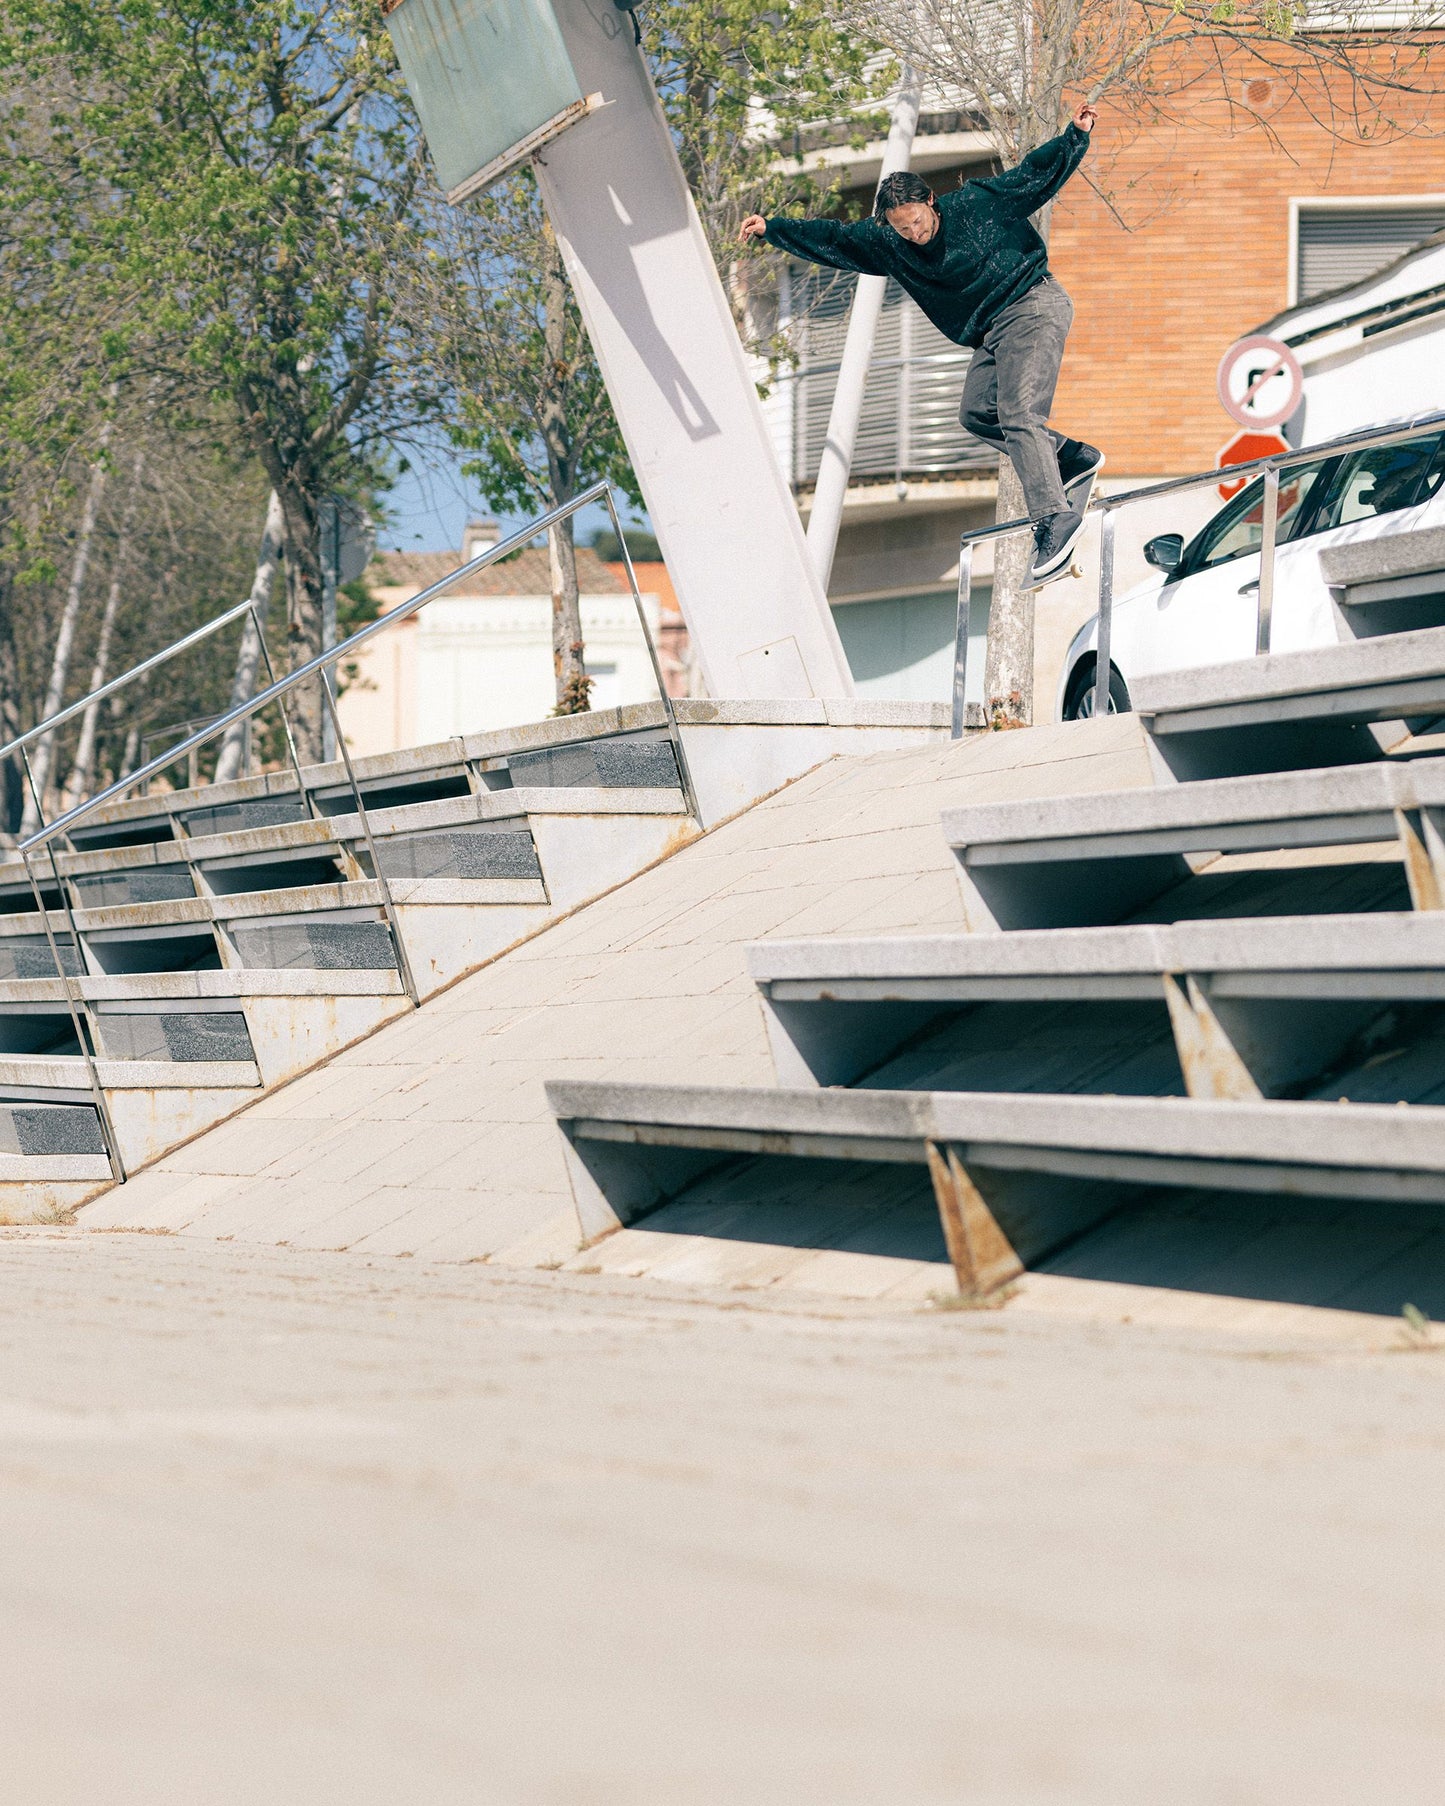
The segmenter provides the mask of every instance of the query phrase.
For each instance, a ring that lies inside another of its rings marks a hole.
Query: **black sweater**
[[[1070,123],[1063,134],[1032,151],[1016,167],[994,176],[971,180],[939,198],[940,227],[926,245],[912,244],[879,217],[854,223],[776,218],[767,221],[766,242],[809,261],[840,269],[894,277],[940,331],[959,344],[977,347],[1000,312],[1047,274],[1047,249],[1028,218],[1057,194],[1085,156],[1090,136]]]

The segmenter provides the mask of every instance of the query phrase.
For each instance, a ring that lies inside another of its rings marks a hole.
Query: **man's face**
[[[936,233],[939,222],[934,203],[930,202],[911,202],[888,210],[885,216],[892,229],[909,242],[920,245],[928,243]]]

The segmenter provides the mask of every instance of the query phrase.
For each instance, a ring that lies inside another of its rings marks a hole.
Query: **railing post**
[[[119,1183],[125,1183],[127,1174],[100,1080],[92,1043],[95,1038],[88,1004],[81,993],[79,1000],[63,963],[29,851],[22,848],[22,855],[51,956],[67,1004],[73,1028],[84,1061],[88,1080],[113,1178]],[[85,957],[66,889],[59,872],[53,841],[46,841],[46,851],[82,978],[85,971]],[[27,746],[20,747],[27,782],[35,804],[40,830],[46,826]]]
[[[623,558],[644,642],[648,649],[671,740],[685,802],[689,812],[701,829],[704,825],[693,785],[672,700],[667,690],[659,656],[648,627],[633,564],[627,547],[610,484],[604,497]]]
[[[305,784],[297,750],[284,698],[278,696],[277,705],[281,716],[288,754],[303,805],[309,814],[314,813],[312,800]],[[276,682],[273,668],[261,623],[253,604],[250,613],[250,617],[257,639],[260,655],[266,669],[268,689],[273,688]]]
[[[384,910],[397,954],[399,971],[408,996],[415,1007],[420,1007],[420,997],[405,946],[388,879],[381,866],[368,816],[341,725],[330,668],[322,668],[319,676],[329,716],[351,788],[372,868],[373,877],[381,889]]]
[[[965,695],[971,608],[971,582],[973,547],[972,542],[962,542],[960,548],[956,626],[953,669],[951,739],[960,739],[964,733],[966,709]]]
[[[1110,694],[1111,623],[1114,581],[1115,515],[1113,509],[1105,508],[1101,516],[1100,560],[1094,713],[1096,717],[1109,713]]]
[[[1265,471],[1264,480],[1262,534],[1260,550],[1260,572],[1257,597],[1256,655],[1269,654],[1272,629],[1272,612],[1279,497],[1279,472],[1276,466]]]

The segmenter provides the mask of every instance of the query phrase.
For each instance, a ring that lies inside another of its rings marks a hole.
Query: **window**
[[[1187,550],[1180,568],[1182,574],[1210,568],[1259,550],[1263,534],[1263,477],[1255,480],[1206,527]],[[1276,540],[1281,546],[1311,530],[1315,494],[1320,478],[1337,461],[1326,460],[1281,474]]]
[[[1299,206],[1297,224],[1297,297],[1299,303],[1354,285],[1389,265],[1424,239],[1445,228],[1445,200],[1396,207],[1380,199],[1339,206]]]
[[[1389,447],[1366,449],[1346,459],[1320,524],[1321,528],[1341,526],[1411,507],[1434,496],[1445,474],[1445,439],[1438,435]]]
[[[971,351],[946,339],[890,278],[878,324],[851,468],[857,477],[901,476],[934,471],[995,468],[998,453],[974,438],[959,424],[959,401]],[[793,386],[791,477],[802,485],[816,479],[826,437],[847,328],[855,278],[838,279],[826,269],[818,282],[810,272],[793,281],[796,323],[791,339],[801,361],[783,380]]]

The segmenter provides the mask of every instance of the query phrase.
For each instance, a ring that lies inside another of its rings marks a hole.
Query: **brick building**
[[[1294,304],[1357,281],[1445,225],[1445,141],[1420,136],[1378,145],[1335,141],[1277,83],[1240,81],[1238,100],[1250,95],[1289,155],[1257,128],[1229,130],[1224,108],[1204,110],[1189,135],[1146,134],[1119,155],[1110,174],[1119,192],[1138,178],[1145,200],[1172,192],[1157,219],[1126,233],[1091,189],[1076,179],[1055,207],[1050,259],[1078,309],[1055,412],[1068,431],[1078,426],[1104,447],[1115,470],[1137,476],[1173,475],[1210,465],[1232,427],[1214,395],[1216,366],[1226,345]],[[1106,140],[1111,120],[1105,110],[1097,130]]]
[[[1216,399],[1216,366],[1229,343],[1297,302],[1358,281],[1445,225],[1445,142],[1423,135],[1379,145],[1339,142],[1322,130],[1282,84],[1240,78],[1226,97],[1197,109],[1189,126],[1131,136],[1103,109],[1090,162],[1137,229],[1126,230],[1084,180],[1075,177],[1052,211],[1051,261],[1077,308],[1055,412],[1055,423],[1104,447],[1112,488],[1209,468],[1234,427]],[[976,445],[949,428],[966,365],[896,291],[887,300],[830,592],[845,645],[864,694],[946,697],[949,691],[958,533],[992,518],[996,477]],[[835,290],[829,307],[799,325],[800,368],[775,385],[767,403],[779,451],[806,514],[845,321],[845,299]],[[1086,552],[1086,578],[1053,585],[1039,599],[1036,626],[1036,719],[1049,719],[1060,662],[1071,636],[1093,608],[1094,575]],[[992,147],[958,115],[925,105],[912,163],[940,188],[989,169]],[[1198,497],[1131,511],[1120,529],[1117,577],[1122,587],[1145,574],[1139,550],[1152,532],[1194,529],[1219,503],[1213,488]],[[839,169],[847,200],[870,207],[882,146],[820,153]],[[969,694],[979,696],[991,564],[986,553],[977,561]]]

